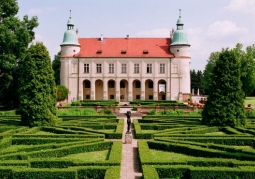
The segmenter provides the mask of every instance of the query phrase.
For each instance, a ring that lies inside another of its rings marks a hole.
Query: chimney
[[[104,38],[102,33],[101,36],[100,41],[103,41]]]
[[[127,35],[126,37],[127,41],[129,39],[129,35]]]

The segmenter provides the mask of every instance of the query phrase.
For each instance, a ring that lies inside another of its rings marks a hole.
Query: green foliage
[[[211,82],[209,86],[209,96],[206,103],[202,113],[202,119],[203,123],[211,125],[230,126],[242,126],[246,125],[245,120],[246,119],[244,105],[244,93],[241,88],[242,84],[240,78],[241,77],[240,72],[240,61],[235,50],[229,50],[227,49],[222,51],[219,55],[219,59],[217,60],[212,72],[211,78]]]
[[[22,123],[25,125],[33,126],[50,125],[54,125],[56,120],[56,91],[53,73],[51,66],[49,54],[45,46],[41,43],[36,43],[35,45],[31,45],[27,51],[25,56],[21,59],[19,73],[20,71],[19,88],[19,95],[20,103],[19,110],[21,114]]]
[[[56,54],[53,61],[52,62],[52,68],[54,72],[54,76],[56,85],[60,85],[60,71],[61,63],[60,58],[61,52],[58,52],[57,56]]]
[[[148,115],[156,115],[156,110],[155,109],[150,111],[149,110]]]
[[[100,111],[100,114],[105,115],[113,115],[113,114],[112,110],[107,107],[104,108],[104,109]]]
[[[194,91],[197,95],[198,91],[199,88],[199,93],[202,94],[204,94],[203,76],[203,72],[200,70],[199,70],[196,72],[195,70],[191,70],[190,72],[191,82],[191,89],[194,89]]]
[[[95,116],[99,115],[96,111],[95,109],[91,108],[79,108],[75,107],[73,108],[61,109],[57,111],[57,116],[85,116],[83,115],[87,116],[85,115],[91,116],[91,115]]]
[[[68,88],[66,88],[66,87],[62,85],[58,85],[56,88],[56,99],[57,101],[61,101],[66,99],[68,94]]]
[[[0,0],[0,35],[0,96],[0,103],[7,105],[11,107],[18,107],[18,101],[17,84],[19,76],[19,60],[25,52],[27,48],[29,43],[34,39],[34,34],[33,29],[38,26],[37,17],[32,17],[30,21],[27,15],[23,16],[23,20],[19,20],[17,14],[19,9],[18,4],[16,0]]]

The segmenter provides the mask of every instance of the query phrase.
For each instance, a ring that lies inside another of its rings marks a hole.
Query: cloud
[[[220,39],[226,37],[232,36],[234,35],[238,36],[242,34],[248,34],[249,30],[247,28],[243,27],[237,27],[235,23],[230,21],[217,21],[215,22],[209,26],[209,28],[207,32],[207,37],[211,39]]]
[[[47,7],[45,8],[34,8],[29,10],[28,13],[28,14],[33,15],[39,15],[45,12],[53,11],[56,9],[51,7]]]
[[[155,29],[147,31],[141,31],[136,33],[135,36],[138,37],[170,37],[170,30],[168,29],[163,28],[161,29]]]
[[[237,12],[241,13],[245,13],[249,14],[250,13],[255,14],[255,0],[232,0],[227,6],[223,8],[223,11]]]

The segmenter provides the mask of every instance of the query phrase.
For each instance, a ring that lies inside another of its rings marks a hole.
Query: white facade
[[[139,100],[177,100],[184,101],[188,100],[190,92],[190,44],[183,44],[171,45],[173,39],[167,38],[148,38],[144,39],[134,38],[117,38],[81,39],[73,44],[68,42],[65,38],[61,46],[61,84],[65,86],[69,89],[68,100],[70,102],[76,100],[116,100],[120,101]],[[72,41],[77,38],[73,36]]]

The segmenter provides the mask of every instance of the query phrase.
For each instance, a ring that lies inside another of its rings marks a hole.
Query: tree
[[[246,47],[246,51],[242,51],[243,45],[238,43],[234,49],[232,49],[236,51],[237,57],[241,62],[241,68],[240,66],[241,73],[242,89],[245,93],[245,97],[251,94],[255,89],[255,60],[254,62],[255,56],[255,47],[254,45]],[[205,88],[206,94],[209,89],[209,85],[211,80],[212,71],[219,56],[220,52],[212,52],[210,56],[207,64],[204,71],[204,75],[203,82]]]
[[[24,16],[22,21],[19,20],[18,17],[14,17],[17,15],[19,8],[16,0],[0,0],[0,102],[5,105],[12,106],[18,105],[17,90],[17,79],[19,75],[17,73],[18,66],[18,62],[22,55],[26,50],[29,44],[34,38],[34,34],[33,29],[38,26],[37,17],[33,17],[29,21],[28,16]]]
[[[56,54],[52,63],[52,67],[54,71],[54,73],[55,81],[56,85],[60,85],[60,71],[61,63],[60,58],[61,52],[58,52],[57,56]]]
[[[208,94],[208,91],[210,87],[209,88],[209,84],[211,84],[212,75],[212,71],[214,67],[216,62],[219,57],[220,52],[212,52],[210,55],[209,60],[207,60],[207,64],[204,71],[203,75],[203,79],[202,81],[204,88],[205,95],[206,94]]]
[[[246,49],[246,52],[243,52],[240,58],[241,58],[241,70],[242,68],[241,80],[243,84],[242,88],[246,96],[250,95],[254,90],[255,88],[255,46],[253,45],[252,46],[248,46]]]
[[[246,115],[245,117],[244,100],[244,93],[242,90],[241,74],[240,70],[241,64],[240,60],[238,58],[238,54],[236,50],[223,49],[219,54],[219,58],[216,62],[211,75],[211,80],[209,86],[209,96],[206,103],[202,113],[202,119],[203,123],[211,125],[230,126],[245,126],[245,121]]]
[[[200,70],[197,71],[197,73],[194,69],[190,71],[191,81],[191,89],[194,89],[194,93],[198,93],[198,89],[199,89],[199,93],[202,94],[204,94],[203,76],[203,72]]]
[[[19,82],[19,86],[18,90],[20,103],[19,110],[21,114],[22,123],[25,125],[33,126],[50,125],[54,125],[56,118],[56,88],[54,78],[54,73],[51,66],[51,62],[49,54],[45,46],[41,43],[36,43],[35,45],[31,45],[27,51],[25,56],[20,62],[20,70],[19,68],[20,75]]]

